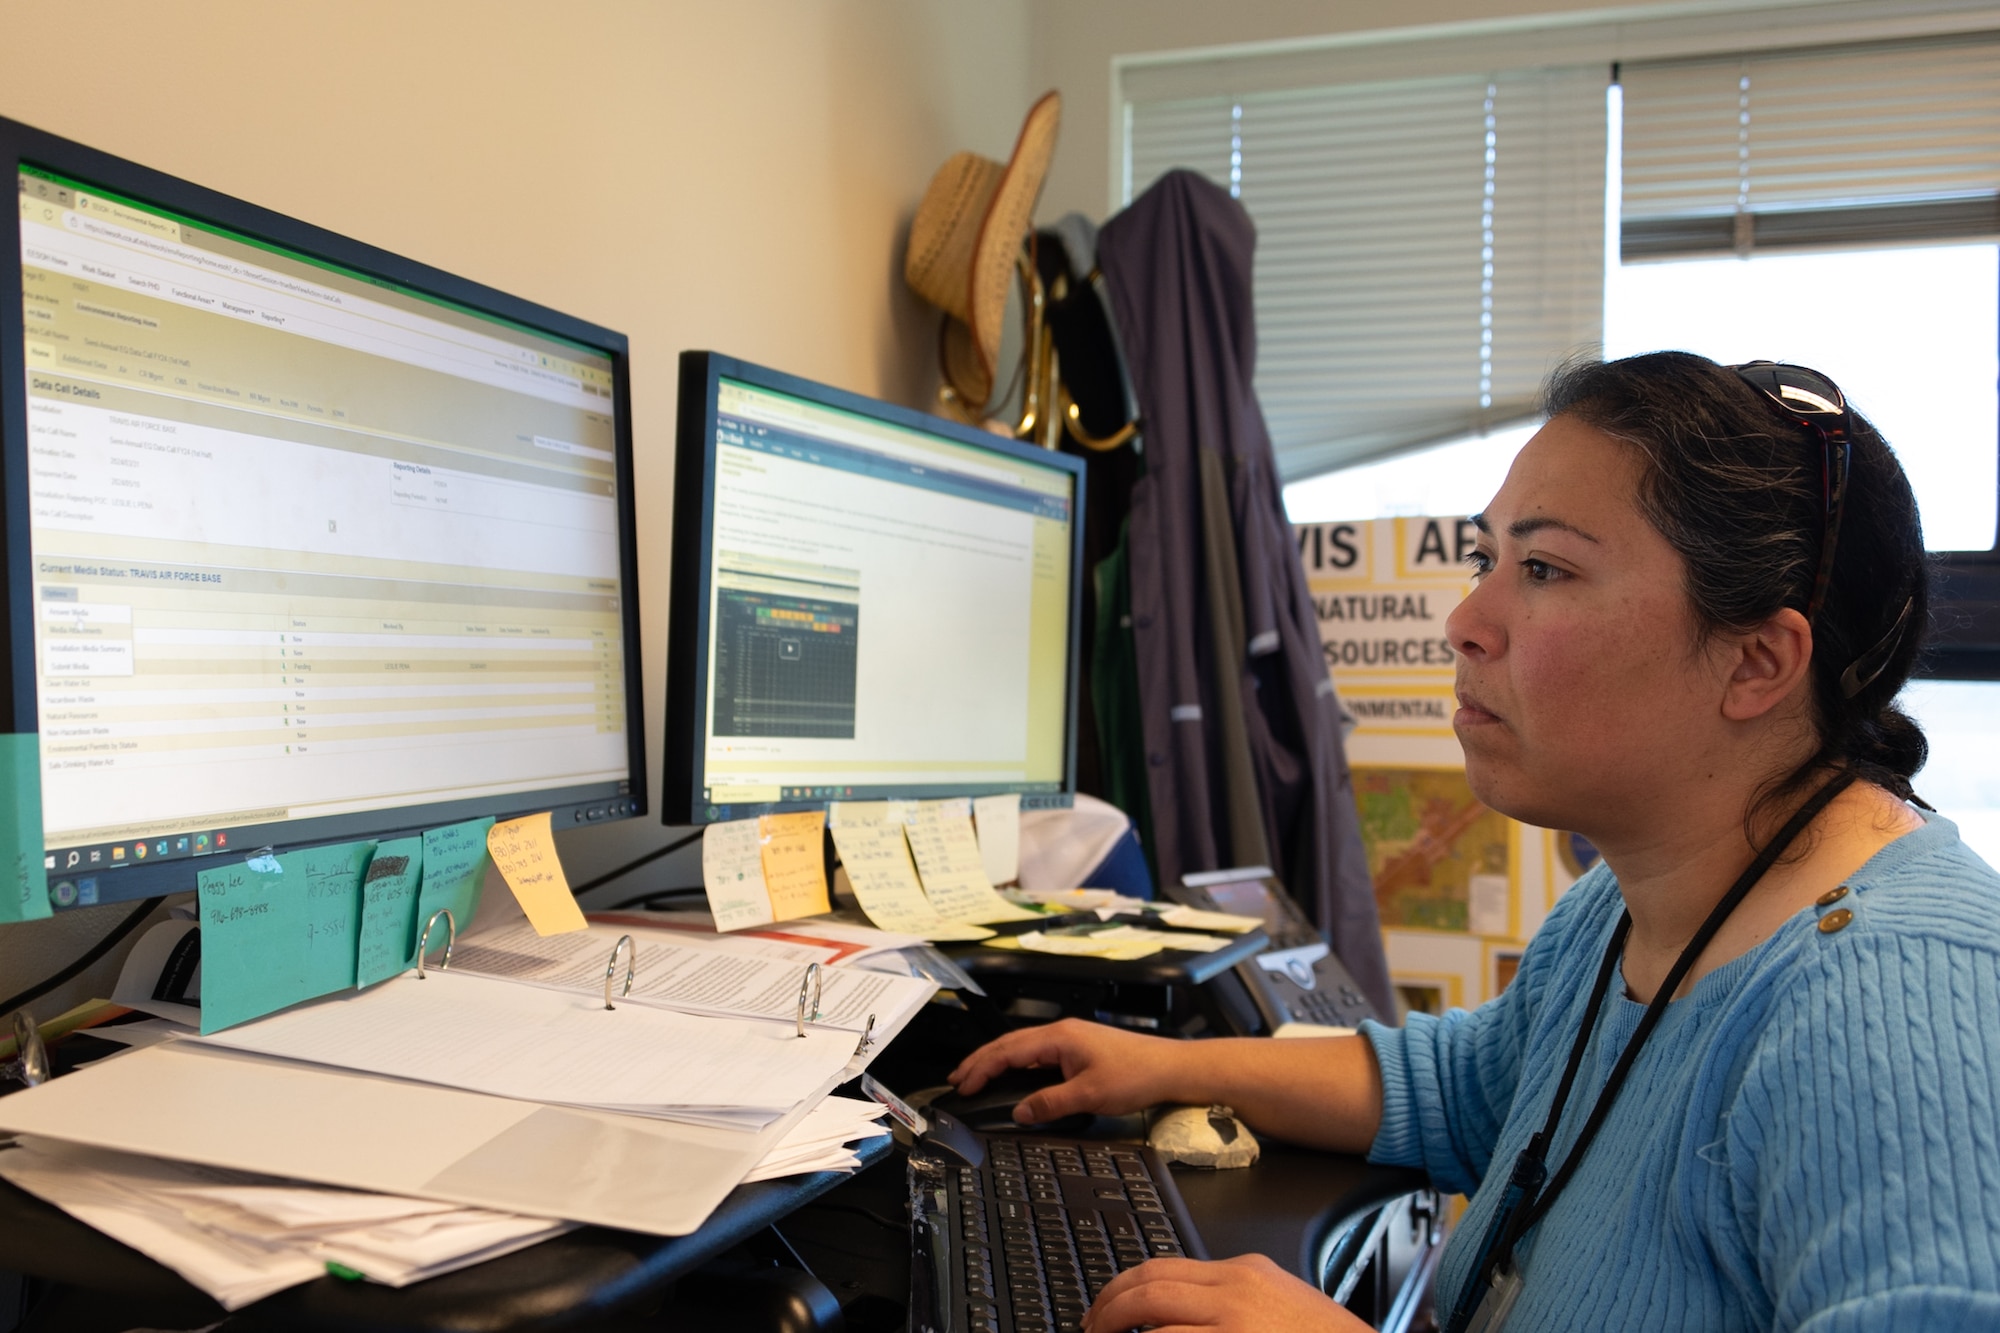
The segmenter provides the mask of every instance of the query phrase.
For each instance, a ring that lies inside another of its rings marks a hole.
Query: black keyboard
[[[913,1148],[909,1162],[913,1251],[910,1333],[1069,1333],[1079,1329],[1090,1302],[1117,1273],[1154,1257],[1205,1256],[1165,1164],[1149,1147],[1117,1142],[1006,1135],[972,1135],[971,1161],[928,1140]]]

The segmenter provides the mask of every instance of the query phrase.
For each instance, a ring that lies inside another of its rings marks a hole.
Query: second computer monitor
[[[681,365],[663,818],[671,823],[702,823],[843,800],[1020,793],[1026,806],[1067,804],[1073,795],[1080,570],[1081,461],[712,353],[688,352]]]

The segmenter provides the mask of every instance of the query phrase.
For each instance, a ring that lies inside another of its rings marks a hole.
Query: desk
[[[786,1238],[844,1304],[862,1292],[885,1314],[908,1297],[908,1235],[855,1217],[902,1218],[907,1194],[901,1160],[885,1137],[859,1145],[864,1168],[852,1177],[829,1172],[740,1186],[697,1234],[672,1239],[587,1227],[509,1256],[399,1290],[325,1278],[276,1294],[230,1318],[223,1333],[273,1333],[277,1330],[553,1330],[586,1327],[608,1333],[672,1327],[646,1318],[679,1280],[783,1218]],[[225,1317],[218,1306],[171,1271],[4,1182],[0,1182],[0,1273],[23,1273],[55,1285],[21,1333],[107,1333],[137,1327],[198,1328]],[[1175,1179],[1212,1255],[1261,1253],[1311,1281],[1323,1242],[1340,1221],[1423,1185],[1419,1173],[1368,1166],[1361,1158],[1315,1152],[1267,1141],[1258,1166],[1231,1173],[1176,1167]],[[884,1062],[931,1066],[977,1039],[967,1029],[923,1030],[951,1017],[942,1010],[884,1052]],[[79,1036],[57,1047],[59,1068],[101,1042]],[[849,1330],[875,1327],[850,1304]]]

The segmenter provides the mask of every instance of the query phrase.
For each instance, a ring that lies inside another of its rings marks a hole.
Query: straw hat
[[[905,265],[906,282],[917,293],[952,316],[963,328],[947,329],[945,369],[958,391],[975,404],[984,404],[994,388],[1016,255],[1027,231],[1055,145],[1062,104],[1058,92],[1046,93],[1029,111],[1009,161],[1005,165],[966,150],[955,154],[935,173],[913,220]]]

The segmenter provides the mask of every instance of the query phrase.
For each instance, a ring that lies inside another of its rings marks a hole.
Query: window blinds
[[[1469,434],[1533,415],[1540,380],[1557,361],[1602,339],[1606,67],[1594,65],[1128,101],[1122,187],[1127,203],[1171,167],[1195,169],[1239,196],[1258,228],[1255,286],[1259,335],[1257,386],[1284,479],[1294,480],[1420,444]]]
[[[2000,236],[2000,41],[1984,36],[1626,65],[1623,70],[1622,257],[1628,260],[1791,246],[1842,246]]]

